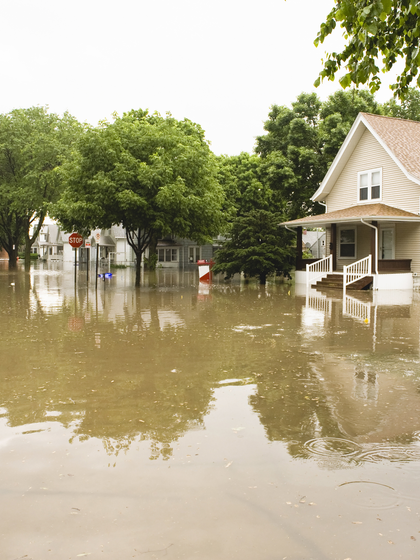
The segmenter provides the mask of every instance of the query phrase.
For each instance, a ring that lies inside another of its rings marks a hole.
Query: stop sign
[[[83,237],[79,234],[75,232],[69,236],[69,244],[74,248],[80,248],[83,243]]]

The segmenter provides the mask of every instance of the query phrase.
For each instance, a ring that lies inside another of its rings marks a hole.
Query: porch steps
[[[315,288],[318,289],[343,289],[343,276],[338,274],[328,274],[326,277],[316,283]],[[346,290],[353,291],[367,289],[373,281],[373,276],[366,276],[347,286]]]

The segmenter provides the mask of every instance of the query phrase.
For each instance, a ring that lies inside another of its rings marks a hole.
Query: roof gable
[[[317,191],[313,194],[312,201],[322,201],[331,191],[348,160],[366,129],[371,133],[405,175],[412,181],[420,185],[420,122],[407,120],[364,113],[359,113],[353,125]]]

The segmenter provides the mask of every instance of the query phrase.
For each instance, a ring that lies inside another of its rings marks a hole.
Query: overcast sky
[[[0,113],[34,105],[48,105],[52,111],[61,113],[67,110],[80,120],[94,124],[103,119],[111,120],[114,111],[120,114],[133,108],[147,108],[151,111],[170,112],[178,119],[189,118],[203,127],[215,153],[234,155],[244,151],[252,152],[256,136],[263,133],[263,123],[272,104],[290,105],[302,91],[314,91],[313,84],[320,70],[326,47],[313,45],[320,24],[333,6],[333,0],[116,0],[10,0],[2,3],[0,43],[1,70]],[[329,82],[315,90],[322,99],[340,88],[339,84]],[[341,42],[340,30],[328,49],[338,48]],[[377,98],[383,101],[391,97],[390,89],[385,88]]]

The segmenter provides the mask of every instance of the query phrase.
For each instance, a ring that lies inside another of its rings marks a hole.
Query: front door
[[[380,233],[380,246],[379,255],[380,259],[395,259],[395,231],[393,227],[387,227],[385,228],[381,228]]]

